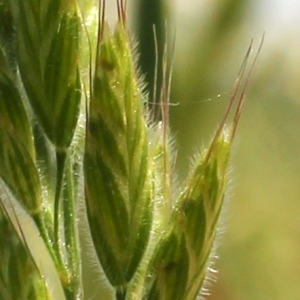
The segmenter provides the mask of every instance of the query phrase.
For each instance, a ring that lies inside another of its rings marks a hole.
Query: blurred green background
[[[158,24],[158,29],[164,30],[164,19],[167,19],[167,26],[171,39],[176,27],[176,41],[174,75],[172,89],[171,101],[180,104],[171,108],[171,127],[178,145],[178,171],[182,179],[185,175],[189,165],[189,158],[197,148],[207,144],[217,126],[226,105],[241,62],[252,37],[254,42],[253,58],[259,45],[263,32],[265,32],[265,40],[256,70],[247,94],[247,99],[237,133],[232,161],[231,182],[221,228],[222,233],[217,254],[220,258],[216,260],[215,266],[218,270],[218,281],[212,284],[210,300],[257,300],[261,299],[284,300],[300,299],[300,186],[299,182],[300,166],[300,120],[299,83],[300,49],[299,44],[300,22],[295,22],[300,13],[300,1],[252,0],[223,0],[215,1],[201,0],[167,1],[142,0],[130,2],[133,32],[140,43],[138,48],[141,56],[142,69],[151,85],[153,58],[147,50],[152,48],[150,22]],[[163,40],[161,32],[159,40]]]

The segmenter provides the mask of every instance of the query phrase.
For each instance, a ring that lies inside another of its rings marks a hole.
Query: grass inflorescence
[[[247,52],[225,114],[209,146],[198,155],[186,181],[182,184],[176,180],[174,146],[170,137],[169,116],[171,72],[167,71],[166,49],[163,60],[161,90],[157,92],[160,111],[148,108],[147,98],[138,73],[126,20],[126,1],[117,1],[118,22],[113,30],[105,21],[105,1],[100,1],[97,25],[87,23],[88,11],[80,11],[78,2],[69,0],[21,1],[8,0],[0,3],[1,28],[0,33],[0,214],[1,255],[0,288],[2,299],[35,299],[58,299],[54,289],[32,251],[21,214],[25,215],[46,248],[46,254],[56,269],[55,276],[65,299],[83,299],[81,248],[78,235],[78,218],[86,219],[97,259],[116,299],[196,299],[204,284],[217,231],[218,220],[221,212],[228,178],[227,172],[232,144],[243,104],[245,91],[252,71],[245,77],[245,70],[251,48]],[[80,200],[86,206],[86,218],[78,210]],[[97,37],[95,43],[91,31]]]

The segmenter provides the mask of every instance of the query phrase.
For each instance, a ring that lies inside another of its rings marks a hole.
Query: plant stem
[[[75,210],[76,198],[76,187],[74,183],[74,178],[75,176],[72,167],[72,160],[70,156],[66,161],[66,165],[65,169],[66,187],[64,191],[65,194],[63,198],[64,231],[64,235],[65,239],[68,264],[70,268],[72,279],[72,283],[74,290],[75,295],[80,292],[80,288],[79,284],[81,269],[80,271],[79,256],[79,248],[77,236],[76,223],[76,214]]]
[[[56,252],[58,257],[62,262],[62,258],[59,242],[60,239],[59,228],[60,202],[60,197],[62,186],[64,170],[66,158],[66,152],[57,150],[56,152],[57,168],[56,174],[57,174],[56,182],[56,186],[54,204],[54,249]]]

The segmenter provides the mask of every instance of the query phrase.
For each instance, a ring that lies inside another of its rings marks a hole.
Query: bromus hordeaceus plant
[[[108,284],[114,291],[115,299],[182,299],[189,300],[196,299],[204,284],[210,265],[211,253],[217,232],[217,223],[223,204],[227,180],[227,169],[233,140],[243,105],[245,89],[257,58],[256,55],[249,74],[245,77],[245,70],[252,46],[249,47],[223,118],[209,146],[197,157],[185,183],[177,183],[174,174],[174,157],[169,135],[168,116],[171,75],[167,75],[167,63],[164,64],[162,88],[159,101],[161,112],[159,119],[147,108],[147,98],[139,81],[126,24],[126,1],[117,0],[118,22],[113,32],[105,22],[105,1],[100,1],[98,20],[95,28],[87,22],[88,13],[79,9],[79,2],[66,0],[5,0],[0,2],[0,211],[0,265],[0,299],[83,299],[81,248],[78,236],[78,219],[83,217],[78,211],[79,200],[85,204],[86,219],[97,258]],[[46,255],[55,267],[55,281],[51,279],[30,241],[30,233],[26,228],[28,222],[44,245]],[[89,66],[83,67],[83,57],[88,47],[90,58]]]

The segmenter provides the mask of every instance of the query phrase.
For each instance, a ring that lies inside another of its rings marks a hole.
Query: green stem
[[[122,287],[121,288],[117,288],[116,291],[116,300],[124,300],[126,299],[127,289]]]
[[[80,275],[79,252],[79,248],[77,235],[76,218],[76,197],[75,193],[76,187],[74,184],[74,176],[71,159],[69,158],[66,163],[66,178],[66,186],[64,198],[63,203],[64,227],[64,233],[66,246],[67,258],[69,267],[71,268],[72,278],[74,289],[74,293],[80,292],[78,284]]]
[[[65,163],[66,159],[66,152],[64,151],[56,151],[57,168],[56,175],[57,173],[56,183],[56,187],[54,203],[54,249],[56,252],[59,259],[62,259],[62,256],[59,244],[59,235],[60,237],[59,230],[59,225],[60,203],[60,196],[62,188],[63,179]]]
[[[69,283],[65,283],[68,282],[69,274],[68,270],[66,268],[63,263],[60,253],[57,253],[56,249],[54,247],[54,243],[49,234],[49,231],[46,226],[43,218],[41,214],[40,214],[36,216],[32,216],[41,234],[41,236],[47,248],[56,268],[59,277],[62,284],[63,289],[67,299],[80,299],[78,298],[79,297],[75,298],[74,294],[71,298],[71,293],[69,289]]]
[[[37,214],[39,215],[33,216],[33,218],[35,223],[38,228],[42,238],[54,262],[55,266],[60,266],[60,262],[53,248],[53,241],[50,236],[47,227],[46,227],[43,219],[42,214]]]

